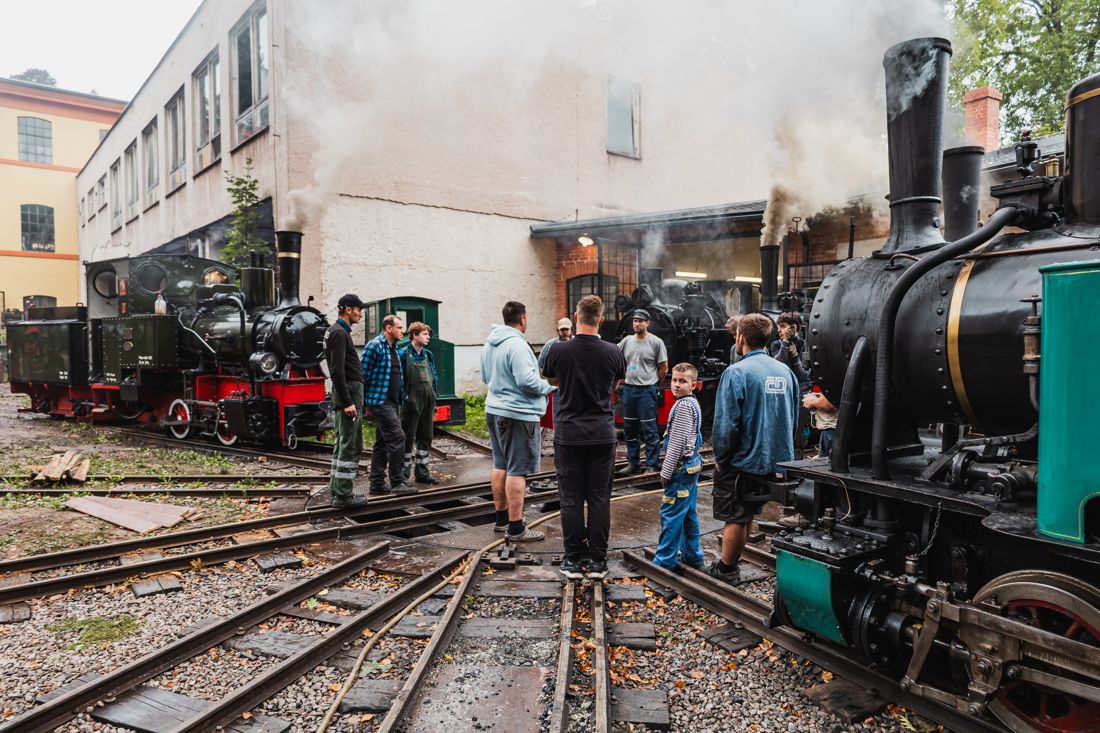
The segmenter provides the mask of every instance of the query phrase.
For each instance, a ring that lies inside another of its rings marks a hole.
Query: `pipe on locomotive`
[[[761,287],[760,291],[761,297],[761,309],[767,311],[777,311],[779,252],[780,248],[778,244],[761,244],[760,249]],[[784,285],[789,289],[789,282]]]
[[[276,253],[279,271],[279,308],[286,308],[300,305],[299,294],[301,254],[302,246],[302,233],[294,231],[277,231],[275,235],[276,239]]]
[[[944,201],[944,239],[949,242],[956,241],[974,232],[978,227],[979,208],[981,196],[981,168],[985,150],[980,146],[962,146],[943,151],[942,181]]]

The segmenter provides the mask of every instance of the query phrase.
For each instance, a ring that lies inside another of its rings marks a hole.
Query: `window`
[[[602,277],[603,293],[597,293],[598,276],[594,274],[575,277],[567,280],[567,304],[569,313],[574,313],[580,299],[587,295],[598,294],[604,302],[605,309],[604,314],[605,318],[614,318],[614,302],[619,290],[619,278],[605,273]]]
[[[86,206],[85,197],[81,196],[79,204],[79,218],[81,227],[84,227],[86,222],[85,215],[86,217],[85,206]]]
[[[26,251],[47,252],[55,252],[55,246],[54,209],[52,207],[34,204],[21,205],[22,250]]]
[[[95,190],[96,206],[97,211],[102,209],[107,205],[106,196],[106,175],[103,175],[97,182]]]
[[[110,168],[110,193],[111,215],[111,223],[112,229],[116,229],[122,225],[122,202],[121,179],[120,173],[121,163],[117,158]]]
[[[269,84],[269,51],[267,43],[268,29],[266,9],[262,4],[241,21],[231,35],[236,86],[235,114],[236,120],[236,137],[237,143],[246,140],[267,127],[269,119],[268,106]]]
[[[220,158],[220,65],[218,56],[216,52],[200,66],[193,76],[194,91],[193,95],[195,119],[195,172],[201,171]]]
[[[87,219],[90,220],[96,216],[97,208],[95,205],[95,191],[94,187],[89,189],[86,197],[87,205]]]
[[[165,108],[166,134],[167,191],[171,192],[183,183],[186,175],[185,119],[184,110],[184,93],[182,88]]]
[[[143,131],[142,136],[142,153],[145,164],[144,193],[144,204],[148,206],[157,200],[157,187],[159,183],[157,124],[155,117]]]
[[[607,137],[607,149],[608,153],[640,158],[639,135],[640,97],[640,84],[608,77],[607,107],[608,120]]]
[[[126,194],[126,220],[133,219],[138,213],[139,191],[137,152],[137,142],[135,139],[126,149],[124,155],[123,175]]]
[[[47,120],[31,117],[18,117],[18,132],[19,160],[52,164],[52,123]]]

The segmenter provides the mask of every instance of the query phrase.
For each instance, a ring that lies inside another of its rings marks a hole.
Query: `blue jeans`
[[[623,413],[624,421],[624,432],[627,448],[627,459],[629,464],[636,467],[641,465],[641,443],[644,442],[646,447],[646,464],[653,470],[659,470],[659,434],[657,426],[657,386],[640,386],[625,385],[623,393],[624,397]]]
[[[818,457],[822,458],[830,456],[835,432],[835,428],[830,428],[820,431],[819,440],[819,453]]]
[[[700,527],[696,506],[699,473],[689,474],[683,469],[679,469],[665,488],[660,510],[661,530],[658,545],[654,559],[655,563],[668,569],[675,569],[681,552],[684,564],[698,568],[705,564],[700,538]]]

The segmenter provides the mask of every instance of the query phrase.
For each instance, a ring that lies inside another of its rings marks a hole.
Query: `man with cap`
[[[561,318],[557,324],[557,330],[558,338],[548,342],[544,345],[539,355],[538,364],[540,372],[544,372],[547,358],[553,346],[560,342],[566,342],[572,339],[572,323],[569,318]]]
[[[660,338],[648,332],[651,317],[644,309],[636,309],[632,316],[634,335],[625,337],[618,345],[627,363],[623,400],[624,432],[626,440],[628,465],[618,472],[618,476],[628,476],[641,472],[641,442],[645,443],[646,471],[659,471],[659,434],[657,424],[657,411],[659,391],[668,370],[668,359],[666,346]]]
[[[323,341],[325,358],[332,383],[332,397],[335,408],[335,437],[329,485],[332,506],[338,508],[351,508],[365,506],[367,498],[353,495],[353,482],[357,475],[362,447],[361,414],[359,410],[364,398],[364,385],[358,357],[351,335],[351,326],[361,321],[363,304],[357,295],[347,293],[338,300],[338,317],[335,323],[326,330]]]

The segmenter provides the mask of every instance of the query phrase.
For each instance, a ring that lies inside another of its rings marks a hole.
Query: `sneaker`
[[[567,559],[563,559],[560,565],[560,572],[568,578],[573,579],[580,579],[584,577],[583,569],[580,562],[576,560]]]
[[[714,578],[730,584],[737,584],[740,580],[740,570],[739,565],[735,565],[733,570],[728,572],[721,569],[720,561],[717,560],[706,569],[707,574]]]
[[[545,533],[525,527],[523,531],[517,535],[509,533],[505,533],[506,540],[513,543],[520,542],[531,542],[540,541],[545,539]]]
[[[433,477],[430,476],[426,477],[416,477],[415,482],[419,484],[430,485],[435,485],[440,483],[440,481]]]
[[[643,470],[640,466],[628,464],[628,465],[616,472],[615,477],[627,477],[642,473]]]
[[[503,533],[507,532],[509,525],[508,523],[500,524],[495,524],[494,522],[493,529],[494,532]]]
[[[608,570],[608,565],[606,559],[594,559],[588,564],[587,575],[590,578],[601,579],[607,576]]]
[[[353,509],[365,507],[368,503],[368,498],[363,496],[354,495],[348,496],[333,496],[330,503],[330,506],[337,509]]]
[[[371,486],[369,489],[369,494],[373,496],[377,496],[390,494],[391,492],[389,487],[385,485],[381,485],[377,486]]]
[[[418,490],[414,487],[404,482],[402,482],[391,486],[388,493],[391,493],[398,496],[410,495],[418,493]]]

